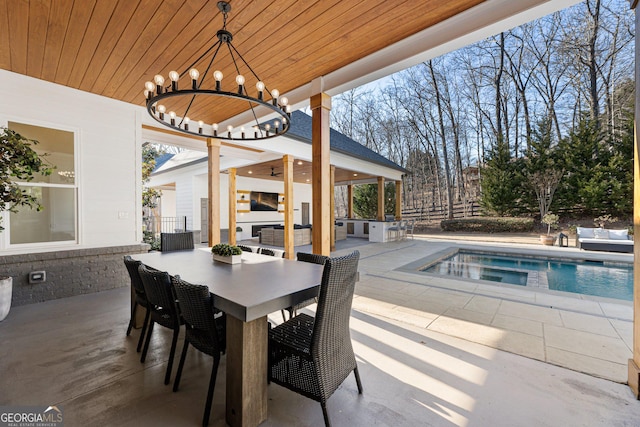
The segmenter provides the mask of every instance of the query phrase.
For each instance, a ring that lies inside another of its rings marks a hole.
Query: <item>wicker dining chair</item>
[[[179,386],[188,348],[190,344],[198,350],[213,357],[213,365],[211,373],[203,418],[203,427],[208,425],[218,369],[221,357],[225,350],[226,330],[226,315],[213,307],[214,298],[207,286],[195,285],[182,281],[178,275],[171,279],[185,325],[185,338],[180,360],[173,387],[174,392],[178,391]]]
[[[303,313],[269,330],[268,351],[268,380],[320,402],[326,427],[330,425],[326,404],[327,400],[353,370],[359,394],[362,394],[362,386],[352,345],[349,328],[351,309],[360,252],[355,251],[351,254],[343,257],[329,259],[325,262],[315,318]]]
[[[189,231],[184,232],[166,233],[160,233],[160,252],[168,252],[182,250],[194,249],[195,247],[194,243],[193,232]]]
[[[173,293],[171,279],[168,273],[150,269],[143,264],[139,268],[139,273],[143,283],[145,291],[150,307],[150,318],[145,342],[140,361],[144,364],[146,357],[154,326],[156,323],[173,330],[173,335],[165,377],[164,383],[169,385],[176,346],[182,321],[176,299]]]
[[[142,326],[136,350],[137,352],[141,352],[142,345],[148,324],[151,311],[149,305],[141,278],[138,269],[142,263],[140,261],[134,260],[128,255],[124,257],[124,263],[127,269],[131,282],[131,286],[134,293],[134,304],[131,311],[131,317],[127,329],[126,335],[129,336],[131,331],[134,326],[136,317],[137,310],[139,306],[143,307],[146,311],[145,317]]]
[[[265,255],[271,256],[275,256],[275,251],[269,248],[261,248],[260,250],[260,254]]]
[[[249,247],[244,245],[238,244],[237,247],[241,249],[244,252],[253,252],[253,250]]]
[[[297,252],[296,257],[298,261],[318,264],[323,265],[329,257],[327,256],[317,254],[301,252]],[[295,317],[297,315],[297,311],[307,306],[318,302],[317,295],[316,297],[308,299],[292,306],[286,308],[289,314],[289,318]],[[284,314],[283,315],[283,321],[286,321]]]

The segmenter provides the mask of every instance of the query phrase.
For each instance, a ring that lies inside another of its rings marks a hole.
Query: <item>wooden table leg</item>
[[[143,326],[144,320],[146,313],[146,308],[141,306],[138,306],[136,310],[136,314],[133,327],[136,329],[140,329]],[[133,310],[133,307],[135,303],[135,293],[133,289],[133,287],[131,287],[131,310]]]
[[[226,393],[226,422],[232,427],[256,427],[267,418],[267,346],[268,332],[266,316],[249,322],[244,322],[228,314],[227,319],[227,352]]]

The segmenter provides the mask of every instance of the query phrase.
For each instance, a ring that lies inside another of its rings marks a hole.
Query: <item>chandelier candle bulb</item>
[[[149,81],[148,81],[146,82],[145,83],[145,88],[149,93],[150,96],[153,97],[153,91],[155,90],[155,86],[153,82]]]
[[[223,73],[221,71],[217,70],[215,71],[214,71],[213,75],[216,82],[215,85],[216,85],[215,88],[216,91],[220,91],[221,89],[221,81],[223,77]]]
[[[240,75],[239,74],[236,78],[236,82],[238,85],[238,94],[243,94],[243,91],[245,80],[244,76]]]
[[[170,79],[172,83],[171,84],[172,91],[177,91],[178,89],[178,81],[180,76],[178,72],[176,71],[170,71],[169,76]]]
[[[155,75],[154,80],[156,84],[156,93],[158,94],[162,94],[163,92],[164,77],[161,75]]]
[[[192,80],[192,84],[193,90],[198,90],[198,85],[197,80],[199,76],[199,72],[197,69],[193,68],[190,69],[189,73]]]
[[[232,8],[228,1],[209,2],[216,6],[222,17],[222,28],[215,33],[214,44],[199,51],[198,47],[186,54],[196,59],[181,71],[173,70],[168,73],[168,78],[172,83],[165,86],[165,77],[161,74],[152,75],[151,81],[145,82],[145,96],[147,110],[151,117],[159,123],[176,131],[196,136],[235,140],[260,140],[282,135],[290,130],[290,108],[285,97],[280,98],[279,90],[267,90],[268,85],[261,79],[233,45],[234,35],[227,30],[228,15]],[[246,110],[253,115],[253,132],[242,130],[233,135],[231,128],[219,133],[216,122],[230,120],[230,115],[242,113]],[[224,90],[222,86],[223,70],[227,76],[234,75],[238,90]],[[264,131],[265,122],[260,122],[260,115],[275,113],[279,122],[273,127],[273,118],[268,131]],[[191,79],[191,85],[187,88],[180,90],[178,80],[188,74]],[[202,118],[197,129],[195,125],[189,128],[188,115]],[[246,83],[255,84],[257,91],[256,96],[248,94]],[[172,110],[170,114],[171,120],[165,120],[164,115],[166,110]],[[227,69],[222,68],[222,64],[232,64],[233,70],[227,65]],[[205,127],[203,123],[213,123],[217,126]],[[218,97],[219,102],[208,101],[212,97]],[[265,101],[265,90],[272,99]],[[216,16],[211,13],[206,19],[212,19]],[[162,111],[158,108],[161,104],[165,106]],[[202,75],[197,69],[205,70]],[[217,110],[211,106],[219,106]],[[175,56],[177,52],[169,53]],[[249,80],[244,76],[251,76]],[[221,59],[216,60],[219,54]]]
[[[166,111],[166,107],[163,105],[158,105],[157,110],[159,113],[160,119],[163,120],[164,120],[164,115]]]
[[[263,99],[263,94],[265,87],[264,83],[262,81],[258,81],[256,84],[256,87],[258,91],[258,99],[261,100]]]

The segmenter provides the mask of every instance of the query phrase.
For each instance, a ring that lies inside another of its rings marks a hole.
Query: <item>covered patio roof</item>
[[[359,86],[501,31],[574,4],[579,0],[452,0],[444,2],[436,0],[387,2],[375,1],[309,1],[281,0],[270,2],[232,0],[228,28],[234,35],[234,42],[260,77],[272,87],[287,95],[296,108],[308,104],[314,81],[322,76],[321,90],[331,96]],[[149,2],[136,0],[115,2],[59,0],[35,2],[9,2],[0,8],[0,68],[137,105],[144,106],[143,85],[157,73],[167,75],[170,70],[185,68],[214,42],[221,23],[215,0]],[[215,107],[192,112],[192,117],[199,117],[207,122],[239,124],[248,119],[241,116],[242,107],[217,98]],[[230,58],[225,56],[221,64],[229,64]]]

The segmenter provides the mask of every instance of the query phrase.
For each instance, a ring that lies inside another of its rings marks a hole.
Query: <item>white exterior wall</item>
[[[168,190],[162,189],[160,216],[167,217],[176,217],[176,190]]]
[[[54,250],[58,248],[99,247],[135,244],[142,241],[141,182],[141,118],[143,108],[2,70],[0,71],[0,126],[6,126],[8,121],[12,121],[76,132],[76,181],[78,185],[77,236],[78,244],[49,243],[9,248],[8,232],[0,235],[0,253],[23,253]],[[9,215],[4,219],[6,227]]]
[[[192,177],[185,175],[178,177],[175,182],[176,194],[175,200],[176,206],[176,217],[187,216],[187,229],[193,229],[193,202],[194,198]]]

